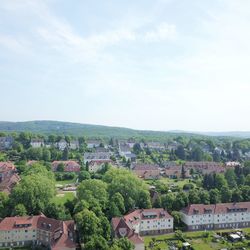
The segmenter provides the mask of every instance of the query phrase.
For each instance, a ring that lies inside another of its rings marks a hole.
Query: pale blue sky
[[[33,120],[57,120],[128,127],[139,129],[166,130],[179,129],[195,131],[250,130],[250,121],[249,117],[250,99],[250,0],[244,0],[40,0],[0,0],[0,79],[1,99],[0,120],[16,121]]]

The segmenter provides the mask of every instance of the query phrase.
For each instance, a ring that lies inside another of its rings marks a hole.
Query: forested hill
[[[162,140],[180,135],[197,136],[194,134],[189,133],[173,132],[165,132],[153,131],[135,130],[126,128],[95,125],[75,123],[68,122],[52,121],[29,121],[25,122],[0,122],[0,131],[5,132],[30,132],[36,134],[42,134],[49,135],[47,134],[66,135],[78,136],[97,137],[116,137],[121,138],[140,137],[144,137],[150,139],[157,139]]]
[[[93,137],[116,137],[120,138],[141,137],[152,140],[154,139],[163,140],[178,136],[199,137],[207,136],[228,137],[235,137],[250,138],[250,132],[227,132],[205,133],[178,131],[171,131],[167,132],[157,131],[135,130],[126,128],[97,125],[84,124],[67,122],[53,121],[38,121],[16,122],[6,122],[2,121],[4,122],[0,122],[0,131],[5,132],[30,132],[36,134],[42,134],[46,135],[50,134],[63,135],[82,136]]]

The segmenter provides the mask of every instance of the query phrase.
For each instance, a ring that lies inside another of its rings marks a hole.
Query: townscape
[[[245,139],[182,135],[171,137],[164,142],[146,138],[94,138],[70,136],[33,134],[28,132],[12,133],[1,132],[0,141],[0,218],[0,247],[4,249],[12,248],[33,249],[85,249],[89,250],[102,249],[142,250],[147,249],[199,249],[198,245],[203,244],[208,249],[247,249],[250,245],[250,174],[250,139]],[[224,232],[229,232],[226,237],[219,236]],[[197,243],[190,235],[198,238]]]

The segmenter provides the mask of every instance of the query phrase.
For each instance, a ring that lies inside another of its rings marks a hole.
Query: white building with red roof
[[[0,247],[10,247],[30,245],[30,244],[41,245],[48,247],[52,250],[76,250],[75,233],[75,226],[74,221],[62,221],[48,218],[42,214],[37,216],[13,217],[7,217],[3,219],[0,223]]]
[[[141,236],[150,235],[155,235],[168,233],[173,232],[173,217],[165,210],[161,208],[156,208],[158,209],[152,208],[154,209],[139,209],[132,212],[122,217],[118,217],[112,218],[112,227],[114,234],[114,236],[118,238],[123,237],[127,237],[135,246],[137,250],[144,249],[144,245]]]
[[[209,205],[199,204],[193,204],[181,210],[181,214],[182,220],[186,225],[189,230],[203,230],[216,229],[237,228],[250,227],[250,202],[241,202],[239,203],[222,203]]]

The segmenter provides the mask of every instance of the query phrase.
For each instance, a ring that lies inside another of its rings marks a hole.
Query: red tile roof
[[[52,169],[53,171],[57,171],[57,168],[59,164],[63,164],[64,166],[64,172],[79,172],[80,170],[80,165],[75,161],[70,160],[68,161],[56,161],[52,162]]]
[[[207,213],[214,213],[215,207],[215,205],[211,204],[212,205],[197,204],[193,204],[181,210],[184,213],[188,215],[199,215]]]
[[[135,164],[131,167],[133,168],[132,171],[139,177],[145,179],[153,178],[157,178],[159,177],[161,172],[160,168],[156,165],[142,164]]]
[[[4,192],[8,194],[10,193],[12,189],[20,180],[20,178],[16,172],[16,167],[10,162],[0,162],[0,175],[1,179],[0,184],[0,191]]]
[[[203,162],[186,162],[185,165],[185,169],[190,169],[192,168],[203,173],[203,174],[208,173],[208,174],[211,173],[215,172],[216,173],[222,173],[226,171],[225,165],[224,167],[221,163],[215,162],[205,162],[201,161]]]
[[[16,171],[16,168],[13,163],[9,162],[0,162],[0,173],[3,173],[9,171]]]
[[[219,214],[223,214],[237,212],[243,212],[247,211],[250,212],[250,202],[241,202],[239,203],[221,203],[208,205],[200,204],[193,204],[181,210],[184,213],[188,215],[194,215],[198,214],[201,215],[207,213]]]

